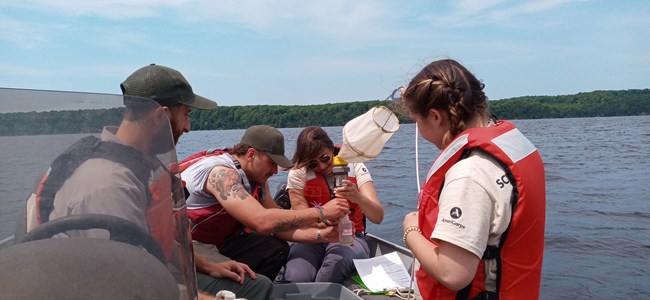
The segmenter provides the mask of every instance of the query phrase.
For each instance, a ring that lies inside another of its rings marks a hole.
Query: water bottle
[[[339,243],[343,245],[347,245],[349,246],[353,244],[353,224],[349,218],[348,215],[344,215],[344,216],[340,218],[338,225],[339,235]]]
[[[343,180],[347,180],[350,169],[347,162],[341,158],[336,155],[333,160],[333,164],[334,188],[343,187]],[[352,245],[353,241],[353,224],[347,215],[342,216],[338,222],[339,236],[339,240],[340,244],[347,245]]]

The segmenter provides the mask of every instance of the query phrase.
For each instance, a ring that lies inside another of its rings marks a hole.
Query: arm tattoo
[[[216,197],[220,200],[224,201],[233,198],[238,198],[242,200],[249,196],[250,196],[243,186],[240,178],[238,174],[234,174],[231,170],[225,169],[219,169],[212,171],[208,180],[208,185],[212,187],[217,193]]]
[[[278,232],[282,232],[294,230],[305,226],[305,220],[294,216],[293,220],[289,221],[285,221],[275,222],[273,226],[273,231],[277,233]]]

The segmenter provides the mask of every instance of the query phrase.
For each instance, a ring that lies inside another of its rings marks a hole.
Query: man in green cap
[[[194,94],[192,88],[189,83],[179,71],[162,65],[151,64],[137,70],[128,77],[120,86],[124,95],[133,96],[152,99],[165,109],[169,118],[171,125],[175,144],[182,134],[190,131],[189,113],[192,108],[209,110],[217,107],[217,103],[201,96]]]
[[[255,279],[257,275],[246,265],[232,260],[219,263],[211,262],[199,256],[192,258],[191,245],[182,238],[188,227],[181,228],[187,218],[179,174],[172,168],[176,161],[175,145],[183,133],[190,131],[189,113],[193,109],[213,109],[217,107],[217,103],[194,93],[190,84],[181,73],[176,70],[162,65],[150,64],[135,71],[120,85],[123,95],[125,111],[119,127],[111,126],[104,127],[100,137],[89,136],[77,142],[55,160],[43,181],[44,188],[40,189],[33,195],[35,207],[30,208],[28,203],[28,211],[38,211],[37,219],[27,221],[27,231],[51,220],[76,215],[100,214],[114,216],[128,221],[153,237],[161,249],[163,258],[174,272],[184,271],[184,289],[194,289],[196,276],[202,284],[198,288],[211,294],[201,293],[198,298],[213,299],[219,290],[231,290],[239,296],[251,299],[268,299],[273,293],[273,284],[268,278]],[[95,230],[72,230],[59,235],[62,237],[109,238],[108,231]],[[194,266],[187,265],[196,262],[196,269],[205,274],[194,274]]]
[[[137,96],[152,99],[162,106],[167,112],[175,145],[183,133],[190,131],[189,114],[192,108],[203,109],[213,109],[217,107],[217,103],[193,93],[191,86],[181,73],[171,68],[155,64],[151,64],[137,70],[126,79],[120,86],[124,95]],[[213,294],[221,290],[228,290],[234,292],[239,297],[250,299],[263,299],[271,296],[273,289],[270,279],[257,275],[245,264],[231,260],[224,260],[216,262],[207,259],[196,252],[194,258],[197,271],[197,280],[199,289]]]

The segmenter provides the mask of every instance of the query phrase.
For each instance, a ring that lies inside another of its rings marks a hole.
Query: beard
[[[161,126],[152,137],[151,148],[150,150],[152,155],[162,154],[169,152],[175,148],[176,140],[177,142],[178,137],[170,132],[169,127],[165,126]]]

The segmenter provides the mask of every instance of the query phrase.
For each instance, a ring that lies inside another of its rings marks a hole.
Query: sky
[[[486,94],[492,100],[531,95],[564,95],[599,90],[650,89],[650,0],[471,0],[441,1],[244,0],[56,0],[0,1],[0,87],[120,94],[119,84],[136,69],[154,63],[177,69],[189,80],[196,94],[215,100],[222,106],[257,105],[303,105],[385,99],[396,86],[406,85],[417,72],[434,60],[452,58],[464,65],[484,82]]]

